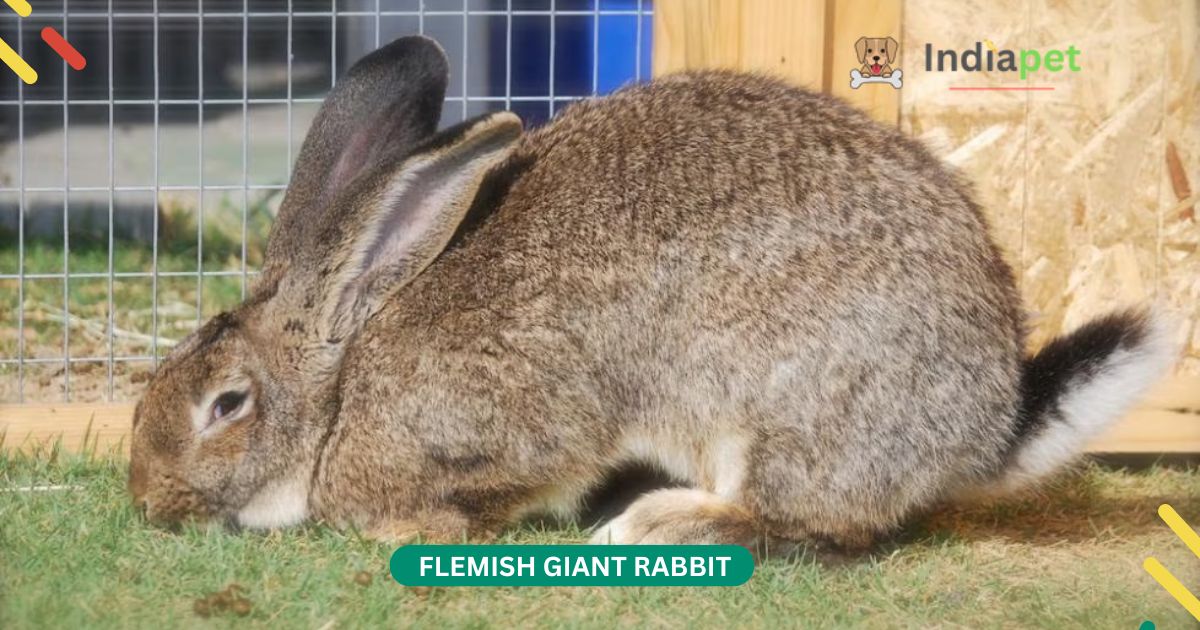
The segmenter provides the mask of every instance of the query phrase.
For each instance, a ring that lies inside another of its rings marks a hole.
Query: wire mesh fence
[[[422,33],[439,40],[451,60],[452,76],[443,113],[443,126],[500,108],[515,111],[530,125],[540,125],[573,100],[604,93],[649,75],[652,0],[62,0],[37,3],[29,18],[0,10],[0,36],[40,73],[36,83],[27,85],[11,73],[0,81],[0,403],[121,400],[136,396],[163,355],[203,320],[240,302],[261,263],[267,231],[286,185],[292,160],[325,93],[359,56],[399,36]],[[85,69],[74,72],[37,37],[50,24],[88,59]]]

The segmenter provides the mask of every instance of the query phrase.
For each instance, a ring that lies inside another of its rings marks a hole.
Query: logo
[[[52,27],[48,26],[41,30],[41,38],[48,45],[76,71],[81,70],[86,66],[86,58]],[[6,42],[0,37],[0,59],[27,84],[32,85],[38,81],[38,73]],[[22,18],[27,17],[31,14],[32,8],[27,0],[4,0],[9,7]]]
[[[1147,557],[1143,564],[1144,569],[1182,606],[1200,622],[1200,600],[1193,594],[1168,570],[1154,557]],[[1196,556],[1200,559],[1200,534],[1193,530],[1171,505],[1165,503],[1160,506],[1158,513],[1160,517],[1176,535]]]
[[[391,556],[390,567],[393,579],[406,586],[699,586],[739,586],[749,580],[754,570],[754,561],[748,549],[734,545],[415,545],[400,546]]]
[[[930,42],[924,45],[925,61],[924,69],[928,72],[982,72],[1017,73],[1023,82],[1039,72],[1057,73],[1064,71],[1077,72],[1081,70],[1079,59],[1081,51],[1073,45],[1068,45],[1066,49],[1048,49],[1043,51],[1035,49],[1000,49],[988,38],[962,51],[937,49]],[[951,85],[950,90],[1027,90],[1031,91],[1054,90],[1053,86],[1010,85],[964,87]]]
[[[891,85],[895,89],[902,88],[902,71],[894,66],[899,55],[899,45],[896,39],[889,37],[860,37],[855,44],[856,56],[860,66],[850,71],[852,89],[857,89],[866,84],[882,83]]]

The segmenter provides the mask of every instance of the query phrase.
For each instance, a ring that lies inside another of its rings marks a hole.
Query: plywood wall
[[[1122,306],[1158,302],[1177,316],[1179,339],[1188,347],[1180,372],[1200,375],[1200,230],[1188,199],[1200,175],[1200,84],[1198,16],[1196,0],[1168,0],[1065,2],[1050,0],[969,0],[951,4],[907,2],[903,39],[906,55],[923,58],[923,43],[959,48],[988,37],[1001,48],[1079,48],[1081,71],[1039,75],[1027,82],[1055,89],[1035,92],[952,92],[949,85],[1013,83],[1011,76],[926,72],[916,64],[901,101],[900,125],[936,148],[975,182],[1011,263],[1018,269],[1037,344],[1098,314]]]
[[[1200,168],[1200,3],[1195,0],[986,0],[885,2],[804,0],[658,0],[655,12],[655,72],[714,66],[778,73],[806,86],[832,92],[921,139],[972,181],[1004,252],[1018,274],[1036,345],[1103,312],[1124,306],[1155,303],[1174,314],[1186,356],[1177,371],[1184,375],[1200,375]],[[950,87],[1022,85],[1011,73],[924,72],[924,44],[960,50],[986,38],[1002,49],[1078,47],[1081,72],[1042,73],[1024,84],[1054,88],[1046,91],[956,91]],[[899,66],[906,73],[903,89],[872,85],[850,91],[847,74],[855,64],[853,42],[860,36],[895,36],[901,43]],[[772,54],[745,55],[746,41],[772,46]],[[815,32],[818,15],[825,26]]]

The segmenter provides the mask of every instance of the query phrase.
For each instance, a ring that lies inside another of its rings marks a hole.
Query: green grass
[[[670,627],[1037,627],[1136,628],[1147,618],[1163,629],[1195,627],[1195,622],[1140,569],[1142,558],[1153,554],[1195,591],[1200,585],[1200,564],[1154,515],[1159,503],[1169,502],[1194,523],[1200,520],[1200,471],[1162,468],[1133,472],[1088,466],[1079,474],[1065,476],[1037,495],[988,506],[944,511],[926,517],[873,555],[836,564],[820,564],[808,559],[771,560],[760,566],[749,583],[737,588],[441,588],[422,594],[398,585],[386,575],[390,548],[320,526],[268,534],[189,528],[176,535],[146,526],[130,507],[124,489],[124,464],[119,458],[42,455],[0,455],[0,621],[0,627],[398,627],[613,627],[619,625]],[[235,582],[243,586],[253,608],[245,618],[226,611],[204,619],[193,612],[194,601]],[[557,530],[526,526],[506,535],[508,543],[575,543],[585,538],[576,528]],[[14,487],[61,484],[68,489],[13,492]],[[361,570],[374,576],[366,587],[352,579]]]

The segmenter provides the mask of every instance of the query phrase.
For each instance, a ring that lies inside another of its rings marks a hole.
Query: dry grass
[[[116,240],[111,251],[111,267],[115,273],[184,272],[184,276],[118,277],[109,283],[110,252],[106,239],[72,236],[67,250],[60,239],[30,238],[21,252],[15,234],[0,233],[0,274],[61,274],[65,264],[72,274],[101,274],[101,277],[73,277],[66,284],[59,278],[32,278],[19,285],[16,280],[0,280],[0,359],[14,359],[21,355],[18,338],[23,334],[24,358],[54,360],[25,366],[24,401],[31,402],[62,401],[69,382],[71,401],[90,402],[108,399],[108,357],[144,357],[138,360],[113,362],[113,399],[136,399],[153,367],[154,350],[161,356],[203,320],[238,304],[242,294],[242,209],[231,202],[207,210],[203,230],[198,231],[196,208],[171,201],[165,193],[160,202],[160,236],[156,258],[150,243]],[[246,218],[246,264],[249,282],[262,260],[263,247],[278,196],[269,194],[254,199]],[[16,366],[0,364],[0,403],[18,401],[18,382]],[[196,277],[200,257],[204,272],[233,274]],[[61,359],[69,354],[73,361],[69,374]],[[110,298],[112,323],[111,348],[109,342]],[[18,261],[23,252],[23,267]],[[89,357],[100,360],[79,361]]]

